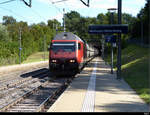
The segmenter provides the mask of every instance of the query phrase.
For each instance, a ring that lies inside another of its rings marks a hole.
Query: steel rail
[[[43,87],[44,89],[44,85],[46,89],[47,87],[45,86],[48,86],[48,89],[47,88],[45,94],[46,92],[51,90],[53,92],[48,95],[45,96],[49,96],[45,99],[41,98],[41,96],[40,98],[41,99],[36,101],[40,101],[42,100],[43,102],[37,107],[38,104],[36,103],[31,104],[32,105],[30,110],[29,111],[33,110],[31,111],[36,112],[43,112],[45,107],[47,103],[53,101],[53,97],[54,99],[57,95],[58,94],[64,89],[65,89],[65,87],[69,85],[69,84],[72,80],[73,79],[69,79],[65,80],[64,78],[63,83],[61,80],[60,84],[58,81],[58,83],[54,81],[54,82],[51,83],[55,83],[49,86],[48,85],[49,83],[49,81],[48,80],[39,86],[30,91],[28,91],[28,92],[24,94],[20,97],[14,100],[5,106],[1,108],[0,107],[0,112],[6,112],[10,110],[11,112],[11,107],[12,107],[20,103],[21,105],[21,100],[23,103],[23,100],[28,99],[28,96],[30,99],[30,96],[34,95],[35,92],[39,93],[37,92],[39,91],[40,93],[40,89],[41,91]],[[24,104],[24,109],[20,110],[21,109],[17,110],[17,109],[13,111],[17,112],[28,111],[29,107]],[[39,96],[41,95],[37,94],[36,94],[37,96],[36,98],[39,98],[38,95]],[[28,104],[30,105],[30,103],[27,103],[28,106]],[[54,85],[54,90],[53,88]]]
[[[7,109],[21,101],[26,97],[33,93],[35,91],[42,87],[42,83],[41,85],[33,89],[22,95],[16,99],[4,106],[0,108],[0,112],[5,112]]]
[[[36,112],[43,112],[45,106],[49,101],[53,101],[52,100],[57,94],[58,93],[60,92],[65,85],[65,82],[62,86],[55,91],[49,96],[48,96],[46,100],[45,98],[45,100],[36,110]]]

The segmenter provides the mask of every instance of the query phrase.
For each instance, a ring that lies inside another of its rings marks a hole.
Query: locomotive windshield
[[[54,52],[57,52],[61,50],[65,52],[74,52],[75,50],[75,42],[55,42],[51,45],[53,46],[51,47]]]

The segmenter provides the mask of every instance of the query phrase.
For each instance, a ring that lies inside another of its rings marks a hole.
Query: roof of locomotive
[[[82,40],[76,35],[70,32],[62,32],[60,33],[59,33],[55,36],[53,40],[78,40],[82,42],[84,41]]]

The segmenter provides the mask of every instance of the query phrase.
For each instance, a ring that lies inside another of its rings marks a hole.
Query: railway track
[[[4,87],[1,86],[3,85],[0,85],[0,112],[46,112],[49,108],[61,94],[66,88],[73,79],[75,77],[50,77],[48,71],[46,70],[42,71],[35,71],[28,73],[27,73],[20,75],[23,79],[20,80],[20,79],[9,82],[10,84]],[[5,103],[1,103],[1,97],[5,97],[4,102]],[[5,85],[7,83],[6,79],[5,81]],[[52,78],[50,81],[49,77]],[[3,92],[4,92],[2,95],[1,94]],[[2,81],[2,80],[0,81],[1,83]],[[11,99],[10,97],[11,94]]]
[[[0,109],[1,112],[41,112],[46,111],[46,108],[50,108],[49,107],[60,93],[62,93],[64,89],[65,89],[69,82],[70,83],[72,79],[72,78],[58,78],[60,79],[55,79],[51,81],[45,81],[44,83],[30,91],[24,94],[20,97],[16,99],[12,102],[8,104]]]
[[[44,69],[40,69],[42,70],[37,70],[32,72],[26,73],[20,75],[19,72],[14,74],[10,74],[9,76],[5,77],[2,79],[0,79],[0,91],[5,90],[9,88],[14,87],[25,82],[30,80],[33,79],[34,76],[38,76],[45,73],[47,74],[48,70]]]
[[[8,76],[4,76],[0,78],[0,112],[43,112],[48,110],[49,108],[55,101],[59,96],[65,89],[71,81],[72,81],[73,77],[52,77],[52,76],[49,78],[49,70],[46,68],[42,68],[44,69],[37,69],[29,72],[29,71],[25,73],[24,71],[20,72],[10,73],[6,75]],[[50,80],[50,78],[51,78],[53,79]]]
[[[0,85],[0,108],[2,108],[8,104],[10,103],[17,98],[18,98],[27,92],[30,91],[36,87],[40,86],[41,84],[47,80],[48,80],[48,70],[44,69],[40,69],[40,71],[34,71],[29,73],[21,74],[23,75],[21,76],[25,78],[21,78],[13,76],[12,78],[16,79],[14,80],[9,81],[9,80],[8,78],[6,82],[6,79],[5,79],[3,84]],[[9,83],[9,85],[5,85],[8,83]],[[2,80],[0,81],[2,82]]]

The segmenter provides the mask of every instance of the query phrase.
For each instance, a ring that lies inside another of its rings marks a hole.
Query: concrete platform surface
[[[116,79],[116,73],[112,74],[110,74],[110,66],[105,64],[105,63],[100,57],[96,57],[89,63],[87,67],[85,67],[81,73],[77,75],[79,77],[76,77],[70,85],[65,91],[56,101],[50,108],[47,112],[148,112],[150,111],[150,107],[138,96],[134,90],[130,88],[130,87],[123,79],[119,80]]]

